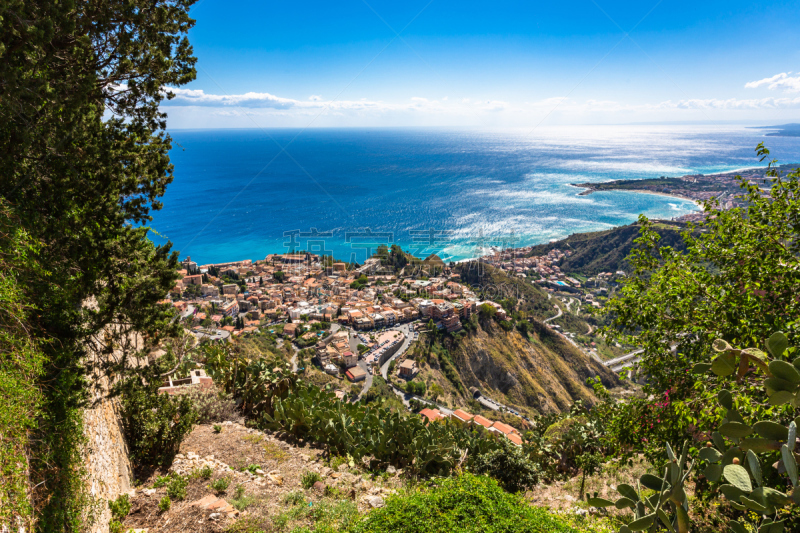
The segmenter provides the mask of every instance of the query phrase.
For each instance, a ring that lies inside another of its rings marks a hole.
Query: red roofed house
[[[513,433],[514,429],[508,425],[498,421],[493,424],[488,430],[491,432],[499,434],[504,436]]]
[[[427,419],[428,423],[437,421],[445,418],[438,409],[432,409],[426,408],[421,410],[419,414]]]
[[[506,435],[509,441],[518,446],[522,446],[522,439],[518,434],[514,433],[509,433],[511,434]]]
[[[487,429],[492,426],[492,421],[491,421],[480,415],[476,415],[472,420],[474,424],[475,424],[481,427],[478,429]]]
[[[460,409],[458,409],[453,412],[452,418],[459,423],[463,424],[467,424],[471,422],[474,417],[474,415],[468,413]]]

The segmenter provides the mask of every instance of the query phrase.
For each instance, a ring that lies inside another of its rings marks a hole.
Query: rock
[[[337,469],[338,472],[344,472],[348,469],[348,465],[345,463],[340,465],[339,466]]]
[[[284,481],[282,476],[279,474],[273,474],[269,473],[271,474],[267,474],[268,478],[274,483],[278,485],[282,485]]]
[[[310,459],[309,456],[308,456],[304,454],[300,454],[300,458],[301,457],[303,461],[308,462],[309,462]]]
[[[343,475],[337,472],[333,472],[335,473],[331,473],[330,476],[331,478],[336,479],[342,476],[340,475]]]
[[[186,455],[179,453],[174,457],[177,459],[184,459]]]
[[[149,496],[150,496],[156,493],[156,489],[154,488],[150,489],[145,489],[142,491],[144,495]]]
[[[219,520],[217,519],[221,518],[221,513],[215,512],[216,513],[211,513],[209,516],[209,520]]]
[[[323,482],[319,481],[318,481],[314,483],[313,488],[316,491],[320,493],[324,493],[326,486]]]
[[[213,455],[209,455],[204,458],[205,461],[209,461],[213,462],[215,458],[214,457]]]
[[[321,474],[326,477],[330,474],[332,470],[328,467],[323,467],[321,471]]]
[[[378,508],[382,507],[386,504],[385,503],[383,498],[379,496],[372,496],[367,499],[367,502],[371,508]]]
[[[394,466],[390,465],[386,468],[386,473],[390,475],[395,475],[397,472],[396,468]]]

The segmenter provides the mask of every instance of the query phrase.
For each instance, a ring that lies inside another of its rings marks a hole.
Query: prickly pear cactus
[[[597,507],[615,507],[619,509],[631,508],[635,516],[630,523],[620,529],[620,533],[628,533],[638,531],[654,531],[665,529],[671,532],[685,533],[689,531],[688,500],[683,486],[694,466],[694,460],[687,467],[689,442],[685,442],[680,458],[675,456],[671,447],[667,443],[666,450],[669,461],[662,478],[648,473],[640,477],[636,487],[622,483],[616,488],[622,497],[613,502],[596,496],[587,498],[588,504]],[[656,492],[649,496],[643,496],[642,487]]]
[[[703,474],[711,482],[725,481],[718,489],[735,509],[754,512],[765,517],[759,527],[758,532],[779,533],[783,532],[783,521],[775,520],[775,515],[783,507],[800,504],[796,453],[797,427],[799,420],[791,421],[788,427],[772,421],[765,420],[750,424],[746,423],[736,408],[733,396],[729,390],[721,390],[717,397],[719,403],[726,411],[726,417],[698,457],[706,464]],[[714,349],[718,354],[712,362],[698,365],[695,370],[709,370],[721,378],[735,374],[739,382],[751,369],[751,364],[766,375],[763,384],[770,404],[776,406],[790,404],[800,408],[800,356],[789,362],[785,357],[796,350],[789,350],[788,341],[783,333],[775,333],[765,342],[769,355],[757,349],[737,350],[721,339],[714,342]],[[793,490],[790,495],[763,485],[762,464],[758,455],[779,451],[781,459],[774,466],[789,477]],[[748,531],[743,522],[731,521],[728,526],[733,533],[744,533]]]
[[[747,424],[737,409],[733,394],[728,390],[721,390],[717,396],[718,403],[727,411],[725,417],[710,441],[698,453],[699,467],[706,478],[713,483],[722,482],[718,490],[736,510],[752,511],[763,518],[756,526],[758,533],[783,533],[785,521],[776,519],[778,512],[787,506],[800,505],[797,461],[800,450],[797,439],[797,428],[800,423],[800,417],[786,425],[767,420]],[[688,504],[683,486],[695,463],[691,462],[686,469],[688,442],[678,462],[668,444],[666,450],[670,461],[662,478],[648,474],[641,477],[635,489],[629,485],[620,485],[617,490],[623,497],[615,502],[596,497],[586,499],[590,505],[597,507],[631,508],[634,513],[633,521],[620,529],[620,533],[664,530],[681,533],[689,532]],[[720,377],[734,376],[740,382],[754,367],[765,375],[763,385],[770,404],[776,406],[789,404],[800,409],[800,357],[796,348],[790,348],[787,337],[781,332],[772,335],[766,342],[767,353],[755,348],[735,349],[723,340],[714,341],[713,349],[717,354],[710,363],[700,363],[695,366],[696,373],[710,372]],[[758,455],[780,452],[780,460],[772,466],[790,479],[793,489],[789,494],[764,485],[763,465]],[[727,524],[731,533],[752,533],[753,525],[733,520]],[[656,493],[642,498],[642,486]]]

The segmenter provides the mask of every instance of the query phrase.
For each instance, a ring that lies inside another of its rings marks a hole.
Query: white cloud
[[[800,108],[800,97],[790,98],[777,98],[770,97],[759,99],[687,99],[676,102],[668,101],[663,102],[657,105],[656,108],[667,109],[692,109],[715,110],[757,110],[780,109]]]
[[[164,92],[173,92],[174,98],[163,103],[169,110],[172,124],[233,124],[249,127],[258,119],[270,124],[291,125],[430,125],[446,126],[450,125],[521,126],[587,123],[618,123],[635,120],[698,120],[763,119],[765,110],[800,110],[800,96],[790,94],[785,96],[748,99],[719,98],[672,100],[647,103],[635,103],[589,99],[580,101],[564,96],[554,96],[533,101],[513,102],[480,98],[431,99],[421,96],[390,102],[365,98],[354,100],[325,100],[319,95],[310,95],[307,100],[288,98],[265,92],[251,92],[230,95],[210,94],[198,89],[165,88]],[[781,87],[790,87],[788,80],[793,79],[787,74],[748,84],[761,87],[779,83]]]
[[[800,75],[792,77],[790,72],[773,75],[772,77],[746,83],[744,88],[749,88],[751,89],[766,86],[769,90],[782,89],[788,92],[796,92],[800,91]]]

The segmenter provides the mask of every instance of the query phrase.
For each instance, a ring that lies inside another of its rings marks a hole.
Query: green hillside
[[[639,235],[640,226],[637,222],[633,224],[597,232],[577,233],[561,240],[532,247],[529,256],[538,256],[547,254],[551,249],[572,250],[572,255],[563,259],[559,266],[563,272],[591,275],[606,271],[626,270],[628,265],[625,259],[635,245],[634,241]],[[685,248],[681,234],[686,225],[676,222],[655,223],[654,229],[661,235],[660,245],[681,249]]]

